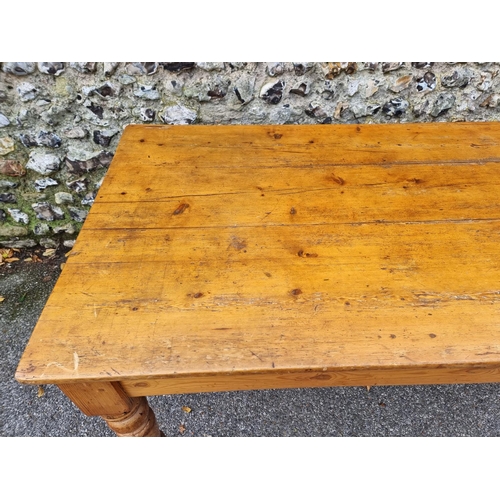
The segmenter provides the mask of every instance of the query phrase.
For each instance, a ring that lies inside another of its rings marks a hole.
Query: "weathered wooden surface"
[[[128,395],[281,387],[414,383],[499,382],[500,378],[500,123],[324,126],[131,126],[125,131],[115,157],[76,244],[35,329],[15,376],[24,383],[65,383],[92,381],[120,381]]]

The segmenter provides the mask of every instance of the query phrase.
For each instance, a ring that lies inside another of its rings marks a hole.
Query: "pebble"
[[[24,176],[26,172],[22,165],[18,161],[14,160],[2,160],[0,163],[0,174],[13,177],[17,177]]]
[[[418,92],[420,92],[431,91],[435,89],[436,85],[436,77],[434,73],[430,72],[426,72],[423,77],[417,79],[417,83],[416,88]]]
[[[378,92],[381,81],[377,79],[371,79],[367,81],[366,85],[365,94],[365,98],[371,97],[373,95],[377,92]]]
[[[350,80],[347,85],[346,93],[351,97],[355,95],[358,91],[360,83],[360,81],[358,80]]]
[[[70,206],[68,209],[70,215],[73,220],[77,222],[84,222],[85,219],[88,213],[87,211],[78,209],[78,208]]]
[[[4,62],[2,68],[5,73],[9,73],[18,76],[24,76],[33,73],[35,70],[36,66],[34,62]]]
[[[84,197],[81,202],[82,205],[85,205],[92,206],[95,200],[96,194],[98,193],[94,192],[88,192]]]
[[[35,152],[32,152],[26,165],[27,169],[33,170],[43,175],[48,175],[60,169],[61,160],[58,156],[54,155]]]
[[[309,116],[310,117],[315,118],[317,121],[322,122],[328,117],[328,113],[323,109],[319,103],[315,102],[311,102],[308,107],[304,110],[305,114]]]
[[[439,116],[451,108],[455,102],[455,95],[444,93],[446,94],[440,94],[436,100],[431,110],[430,115],[434,117],[438,117]]]
[[[101,151],[101,152],[93,156],[80,158],[71,158],[69,155],[64,159],[67,170],[70,174],[74,174],[79,175],[83,173],[89,172],[96,169],[100,167],[108,167],[113,157],[113,154],[105,151]]]
[[[143,85],[139,87],[134,91],[134,95],[141,98],[149,100],[156,100],[160,99],[160,94],[156,88],[156,86],[148,85]]]
[[[59,185],[57,181],[49,177],[46,178],[34,180],[36,181],[34,183],[36,191],[40,192],[46,189],[47,187]]]
[[[276,82],[272,82],[265,85],[261,88],[260,94],[260,98],[269,104],[277,105],[281,101],[286,84],[283,80],[279,80]]]
[[[379,105],[371,105],[359,104],[355,104],[350,108],[356,118],[366,117],[367,116],[371,116],[375,114],[380,110],[381,106]]]
[[[193,110],[178,104],[176,105],[170,106],[165,109],[160,116],[163,122],[167,124],[174,124],[181,125],[190,124],[196,121],[197,117],[197,113]]]
[[[7,210],[12,218],[16,223],[21,223],[27,225],[29,222],[29,216],[25,213],[18,209],[7,209]]]
[[[7,216],[4,210],[2,209],[0,209],[0,222],[4,222],[6,220]]]
[[[38,92],[38,90],[35,86],[28,82],[23,82],[17,87],[17,91],[20,97],[20,100],[24,102],[30,101],[35,99]]]
[[[73,203],[73,197],[70,193],[64,192],[57,192],[55,195],[55,202],[58,204],[68,204]]]
[[[118,80],[122,85],[129,85],[134,83],[137,81],[136,78],[126,74],[121,74],[123,75],[119,75]]]
[[[56,248],[58,247],[58,243],[52,239],[50,238],[41,238],[39,242],[41,246],[42,246],[47,249],[50,248]]]
[[[4,114],[0,113],[0,128],[5,127],[9,125],[10,125],[10,121]]]
[[[63,242],[63,246],[67,248],[73,248],[76,242],[76,240],[64,240]]]
[[[390,117],[399,117],[407,110],[409,105],[408,101],[404,100],[400,98],[395,98],[384,104],[382,108],[383,113]]]
[[[46,202],[36,203],[31,205],[34,210],[38,219],[43,220],[49,221],[60,220],[64,218],[64,213],[61,209],[50,204]]]
[[[364,62],[360,68],[362,70],[367,70],[371,72],[373,72],[377,70],[379,62]]]
[[[12,189],[17,187],[18,185],[18,183],[6,180],[0,180],[0,189],[4,190],[5,189]]]
[[[79,193],[86,190],[87,186],[87,180],[84,178],[79,178],[81,179],[77,179],[70,181],[66,182],[66,185],[71,189],[77,193]]]
[[[0,156],[3,156],[15,150],[15,145],[14,140],[10,137],[6,136],[8,137],[4,137],[0,138]]]
[[[413,67],[417,69],[423,69],[432,67],[434,64],[434,62],[413,62],[411,63],[412,67]]]
[[[64,62],[38,62],[38,70],[42,73],[51,75],[58,76],[64,72],[65,66]]]

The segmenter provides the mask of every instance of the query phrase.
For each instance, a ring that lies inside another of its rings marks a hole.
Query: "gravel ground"
[[[369,392],[365,387],[253,391],[154,397],[148,399],[166,436],[478,436],[500,436],[500,384],[482,384],[478,385],[372,387]],[[24,386],[14,381],[14,374],[21,355],[39,316],[60,272],[60,265],[64,260],[63,252],[47,258],[42,256],[43,250],[37,252],[43,262],[24,262],[34,251],[19,253],[20,260],[0,267],[0,294],[5,300],[0,303],[0,337],[3,348],[0,357],[0,436],[113,436],[102,419],[86,417],[54,386],[45,386],[41,392],[37,386]],[[186,413],[181,407],[189,407],[193,411]]]

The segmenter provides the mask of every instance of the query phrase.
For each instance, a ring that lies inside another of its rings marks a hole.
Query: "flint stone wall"
[[[227,63],[117,62],[5,62],[0,66],[0,246],[28,247],[40,244],[50,249],[60,244],[71,247],[94,199],[125,126],[131,123],[202,124],[375,123],[449,121],[495,121],[499,119],[500,103],[500,63],[364,62]]]

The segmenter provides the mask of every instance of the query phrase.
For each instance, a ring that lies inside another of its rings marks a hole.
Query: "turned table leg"
[[[63,384],[57,385],[68,398],[87,416],[101,416],[118,436],[149,437],[158,437],[163,435],[159,428],[154,414],[145,397],[129,397],[123,390],[119,382],[91,382],[87,383]]]

